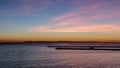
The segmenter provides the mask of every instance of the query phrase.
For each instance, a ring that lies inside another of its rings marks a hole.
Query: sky
[[[0,0],[0,42],[4,42],[24,41],[107,41],[112,42],[112,41],[116,42],[120,42],[120,0]]]

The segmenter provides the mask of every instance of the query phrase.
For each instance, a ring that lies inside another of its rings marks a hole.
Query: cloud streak
[[[52,29],[52,27],[44,26],[35,27],[31,27],[29,31],[32,32],[109,32],[118,31],[116,32],[120,31],[120,29],[119,25],[105,24],[103,25],[98,25],[84,26],[71,26],[73,27],[60,28]]]
[[[68,19],[60,22],[54,25],[59,27],[62,26],[72,25],[79,22],[80,22],[81,18],[79,17],[75,17]]]
[[[114,23],[112,24],[105,24],[107,23],[100,24],[103,23],[99,21],[103,20],[108,21],[109,18],[109,20],[116,17],[120,17],[120,10],[115,7],[116,6],[112,6],[110,5],[115,3],[113,2],[114,3],[110,2],[112,3],[102,3],[94,4],[81,7],[83,8],[79,7],[78,7],[74,9],[73,10],[60,15],[61,16],[55,16],[57,17],[53,18],[49,21],[47,21],[51,23],[54,25],[48,25],[44,27],[44,28],[43,30],[43,26],[37,27],[30,29],[30,31],[35,32],[101,32],[116,31],[120,31],[119,29],[120,29],[119,25],[115,25]],[[99,23],[96,25],[91,22],[95,22],[93,21],[98,20]],[[112,29],[109,29],[110,28]]]
[[[75,16],[75,13],[70,12],[65,14],[64,14],[61,16],[56,17],[50,20],[50,22],[54,22],[62,20],[68,18]]]

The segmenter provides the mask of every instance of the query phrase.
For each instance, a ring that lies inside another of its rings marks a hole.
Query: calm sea
[[[114,50],[57,50],[53,48],[49,48],[45,46],[52,45],[84,45],[82,44],[77,44],[63,43],[49,44],[45,43],[43,44],[28,44],[6,45],[4,44],[0,45],[0,68],[120,68],[120,51]],[[96,45],[106,45],[104,44],[93,44]],[[84,44],[87,45],[93,45],[91,44]],[[111,45],[115,45],[113,44],[108,44]],[[119,45],[118,43],[117,45]]]

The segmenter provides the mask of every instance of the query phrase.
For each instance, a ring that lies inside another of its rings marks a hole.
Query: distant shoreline
[[[26,41],[22,42],[0,42],[0,44],[25,44],[38,43],[111,43],[109,44],[114,43],[120,43],[120,42],[104,42],[92,41]]]

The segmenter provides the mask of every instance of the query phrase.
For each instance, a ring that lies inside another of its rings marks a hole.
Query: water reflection
[[[17,68],[21,67],[25,68],[24,67],[47,68],[77,68],[75,67],[82,68],[119,68],[120,66],[120,56],[119,51],[111,51],[107,50],[109,51],[99,50],[55,50],[54,48],[50,48],[38,46],[31,45],[29,46],[24,46],[16,45],[10,46],[6,45],[8,46],[0,46],[0,67],[7,68]]]

